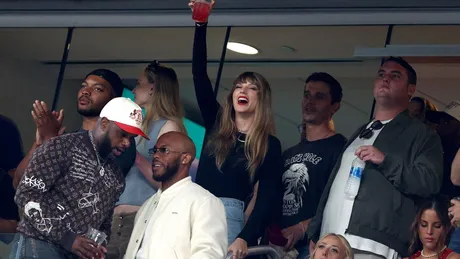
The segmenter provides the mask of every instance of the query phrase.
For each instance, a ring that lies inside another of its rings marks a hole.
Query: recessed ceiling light
[[[248,55],[253,55],[258,54],[259,51],[255,48],[246,44],[234,42],[228,42],[227,45],[227,49],[228,49],[235,52]]]

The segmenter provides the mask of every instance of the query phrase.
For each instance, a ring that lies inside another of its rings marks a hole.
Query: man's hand
[[[367,146],[362,146],[357,149],[355,153],[355,155],[365,162],[369,161],[377,165],[383,164],[382,163],[385,157],[384,153],[383,153],[379,150],[373,146],[369,145],[365,145]]]
[[[42,142],[59,135],[63,133],[65,129],[62,124],[64,117],[64,111],[61,109],[59,113],[55,111],[50,111],[46,103],[45,102],[36,100],[33,104],[33,110],[31,113],[37,127],[36,138],[37,145],[40,145]]]
[[[77,236],[72,246],[72,252],[82,259],[88,259],[99,258],[104,259],[105,257],[105,253],[108,251],[103,247],[101,246],[97,247],[97,245],[94,241],[87,238],[83,236]]]
[[[454,205],[450,207],[449,206],[448,213],[451,218],[451,221],[452,225],[455,225],[456,222],[459,222],[460,224],[460,201],[455,199],[452,199],[450,202]]]
[[[305,228],[302,224],[302,222],[299,223],[294,225],[286,228],[282,230],[282,233],[284,237],[288,240],[285,246],[285,250],[288,251],[292,250],[293,248],[299,240],[303,239],[303,238],[305,234]]]

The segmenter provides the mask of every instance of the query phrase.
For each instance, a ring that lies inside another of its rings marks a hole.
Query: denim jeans
[[[457,227],[452,234],[448,247],[454,251],[454,252],[459,253],[460,253],[460,228]]]
[[[112,223],[111,234],[110,240],[107,246],[107,254],[106,259],[122,259],[125,253],[128,246],[133,229],[135,220],[136,212],[122,216],[118,215],[113,215]]]
[[[9,259],[52,259],[60,259],[77,258],[57,245],[55,245],[47,242],[32,238],[26,236],[18,233],[13,241],[14,242],[10,253]]]
[[[230,246],[240,233],[243,228],[245,223],[244,208],[244,202],[236,199],[230,198],[220,198],[225,208],[227,222],[228,230],[228,246]]]

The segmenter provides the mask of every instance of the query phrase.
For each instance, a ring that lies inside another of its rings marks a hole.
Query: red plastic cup
[[[192,19],[196,21],[197,22],[207,22],[210,14],[211,8],[211,1],[207,0],[196,0],[194,3],[192,13]]]
[[[288,240],[283,236],[282,231],[280,227],[276,225],[270,225],[268,231],[268,236],[269,242],[277,246],[284,246],[287,244]]]

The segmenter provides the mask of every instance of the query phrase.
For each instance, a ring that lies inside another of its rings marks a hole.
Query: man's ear
[[[192,156],[191,155],[187,153],[186,155],[185,153],[181,160],[181,164],[189,164],[193,162],[192,160]]]
[[[101,129],[105,134],[109,129],[110,125],[110,121],[105,117],[104,116],[101,120],[100,126],[101,124]]]
[[[408,89],[408,94],[410,98],[413,96],[416,91],[416,85],[412,84],[409,84]]]

